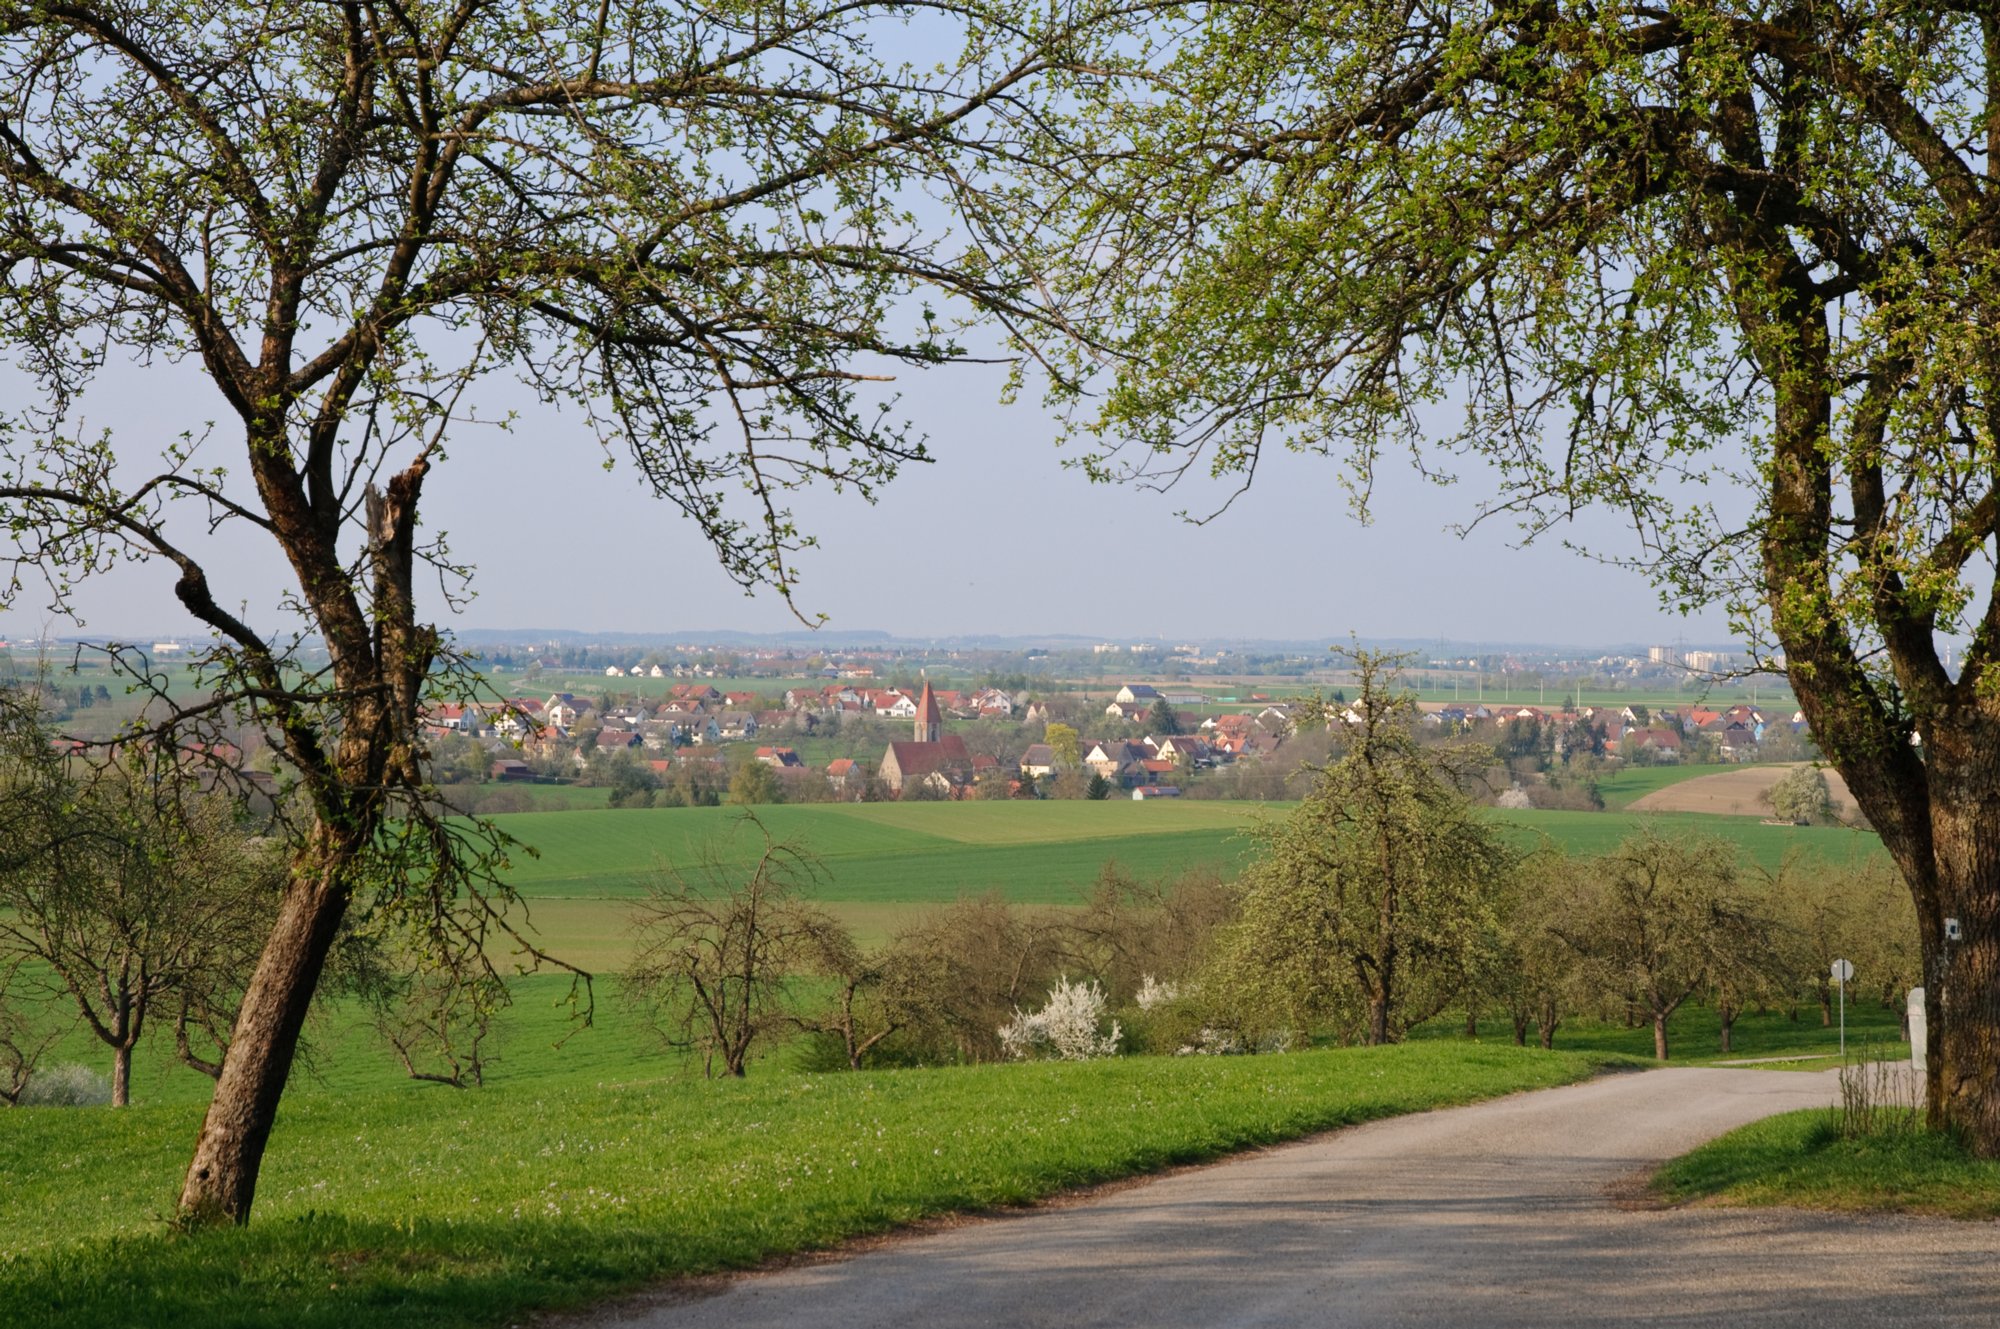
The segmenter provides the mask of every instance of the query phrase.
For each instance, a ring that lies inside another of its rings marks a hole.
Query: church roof
[[[941,709],[930,683],[926,681],[918,705],[916,719],[921,723],[929,724],[933,723],[942,724],[943,718]]]
[[[962,738],[956,735],[946,735],[936,742],[893,742],[888,745],[896,767],[904,780],[931,774],[935,772],[970,768],[971,758]]]

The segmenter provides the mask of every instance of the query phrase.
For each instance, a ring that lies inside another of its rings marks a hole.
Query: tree
[[[0,715],[0,967],[19,980],[21,961],[28,961],[57,998],[73,1005],[83,1026],[112,1052],[112,1105],[130,1103],[132,1052],[155,1019],[171,1025],[182,1060],[212,1074],[217,1067],[194,1047],[205,1034],[222,1040],[256,955],[250,943],[268,923],[279,877],[273,856],[242,833],[226,800],[186,790],[171,763],[155,773],[120,767],[96,771],[54,750],[34,710]]]
[[[1113,790],[1111,784],[1101,772],[1093,770],[1085,789],[1086,800],[1101,801],[1107,799]]]
[[[1158,696],[1150,704],[1148,718],[1149,727],[1154,731],[1164,736],[1178,735],[1181,731],[1181,724],[1178,714],[1164,696]]]
[[[1070,724],[1051,722],[1045,726],[1043,740],[1050,748],[1054,762],[1059,771],[1073,769],[1081,764],[1078,730]]]
[[[779,802],[782,794],[776,773],[768,764],[750,758],[739,765],[730,779],[728,802],[740,806],[752,806]]]
[[[668,1047],[701,1055],[705,1075],[745,1076],[751,1046],[774,1029],[793,1021],[794,985],[812,959],[825,957],[844,933],[837,922],[803,896],[824,877],[821,863],[804,848],[774,839],[754,814],[742,813],[742,820],[760,841],[748,866],[730,862],[731,845],[706,845],[697,872],[664,869],[634,913],[635,952],[622,981],[647,1022]]]
[[[1571,877],[1569,892],[1559,905],[1553,929],[1588,967],[1601,992],[1633,1003],[1652,1025],[1656,1058],[1669,1059],[1668,1021],[1682,1005],[1723,974],[1756,922],[1738,887],[1734,847],[1714,838],[1670,839],[1648,830],[1629,838],[1614,852]]]
[[[1355,1028],[1369,1045],[1387,1043],[1444,1008],[1461,991],[1461,980],[1493,941],[1496,897],[1516,858],[1491,823],[1480,816],[1463,789],[1491,753],[1474,747],[1420,746],[1413,732],[1414,700],[1392,688],[1396,658],[1356,649],[1348,653],[1360,690],[1344,756],[1315,770],[1313,788],[1297,809],[1264,830],[1258,855],[1243,875],[1242,915],[1224,942],[1216,979],[1283,1013],[1295,1030],[1330,1020]]]
[[[1492,992],[1507,1008],[1515,1044],[1525,1045],[1529,1026],[1535,1026],[1541,1047],[1552,1050],[1557,1029],[1575,1004],[1582,991],[1577,955],[1562,940],[1558,930],[1568,903],[1576,895],[1576,873],[1587,870],[1551,844],[1544,844],[1509,875],[1498,904],[1500,923],[1498,941],[1486,978]]]
[[[1813,766],[1803,765],[1786,772],[1767,792],[1770,805],[1778,817],[1796,822],[1821,823],[1832,819],[1834,810],[1830,789],[1823,773]]]
[[[2000,802],[2000,589],[1984,571],[2000,522],[2000,23],[1986,6],[1578,3],[1386,10],[1353,0],[1220,7],[1159,57],[1143,89],[1105,80],[1091,109],[1106,131],[1095,190],[1078,190],[1058,245],[1074,315],[1109,347],[1071,358],[1056,391],[1101,440],[1080,462],[1093,475],[1216,475],[1229,492],[1253,476],[1266,446],[1342,455],[1349,492],[1365,507],[1376,460],[1407,445],[1437,474],[1455,453],[1498,472],[1473,520],[1516,521],[1531,539],[1602,503],[1636,527],[1636,560],[1675,606],[1722,605],[1751,644],[1754,666],[1785,671],[1818,744],[1901,869],[1918,914],[1929,1015],[1928,1103],[1933,1125],[1961,1130],[1980,1156],[2000,1156]],[[1950,637],[1965,642],[1956,671],[1944,659]]]
[[[11,7],[0,27],[0,339],[40,392],[0,424],[0,517],[16,572],[40,572],[61,612],[77,579],[131,556],[171,568],[175,598],[219,643],[195,662],[204,697],[150,726],[159,740],[233,717],[261,731],[281,755],[304,810],[292,830],[290,879],[260,955],[179,1200],[182,1222],[248,1221],[263,1151],[327,953],[358,896],[404,910],[442,944],[471,948],[508,920],[504,836],[442,816],[423,779],[422,705],[479,686],[419,605],[420,570],[454,594],[465,573],[419,516],[482,382],[507,371],[575,414],[711,542],[727,576],[792,597],[801,530],[789,496],[815,480],[868,497],[926,449],[863,386],[886,366],[933,365],[959,356],[940,303],[1021,329],[1055,315],[1019,261],[1059,165],[1079,159],[1028,150],[1069,70],[1093,67],[1094,0],[1039,7],[999,0],[927,11],[940,61],[905,67],[874,44],[906,11],[877,3],[699,7],[674,0],[527,7],[495,0],[421,7],[229,0],[200,7],[88,0],[76,5]],[[157,465],[80,428],[74,415],[96,368],[115,356],[185,365],[215,390],[217,427],[164,421]],[[241,613],[208,537],[220,526],[264,540],[298,588],[275,628]],[[293,668],[304,638],[326,653],[324,667]],[[156,676],[120,652],[142,690]]]

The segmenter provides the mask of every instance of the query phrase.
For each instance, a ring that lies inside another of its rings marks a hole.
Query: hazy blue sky
[[[1575,643],[1726,638],[1725,622],[1713,611],[1683,619],[1664,610],[1642,576],[1590,563],[1556,546],[1519,551],[1512,530],[1493,525],[1460,540],[1445,529],[1475,509],[1472,485],[1440,490],[1398,466],[1386,467],[1372,527],[1352,520],[1332,461],[1278,455],[1230,513],[1202,528],[1181,522],[1175,512],[1217,498],[1211,489],[1162,494],[1090,483],[1062,466],[1053,423],[1036,405],[999,405],[1000,372],[980,366],[924,371],[903,381],[905,411],[930,438],[936,463],[907,470],[876,506],[818,493],[798,505],[825,547],[806,559],[800,602],[845,629],[881,628],[902,635],[1075,633],[1116,637],[1423,637]],[[578,420],[524,404],[524,396],[500,383],[481,397],[488,414],[512,404],[528,411],[514,432],[463,430],[426,487],[427,524],[448,530],[455,552],[478,566],[477,599],[453,623],[464,628],[557,627],[675,634],[706,629],[777,630],[792,624],[775,595],[746,598],[719,572],[702,541],[665,505],[648,498],[623,457],[607,472],[604,453]],[[137,458],[166,438],[221,414],[199,379],[184,370],[113,369],[86,405],[89,425],[113,429],[123,455]],[[124,569],[94,581],[79,598],[91,633],[149,635],[190,631],[193,622],[172,600],[165,566]],[[248,530],[208,549],[219,598],[269,623],[286,571]],[[0,623],[0,635],[26,635],[41,626],[43,597],[32,586]],[[234,438],[218,433],[207,458],[233,463]],[[1627,550],[1630,541],[1606,522],[1595,532],[1606,547]]]

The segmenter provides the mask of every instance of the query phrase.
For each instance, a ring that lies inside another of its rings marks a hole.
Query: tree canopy
[[[2000,496],[2000,16],[1982,7],[1745,1],[1377,6],[1357,0],[1216,5],[1162,39],[1147,84],[1106,81],[1087,110],[1103,133],[1093,188],[1074,192],[1058,251],[1077,320],[1110,350],[1072,353],[1056,396],[1076,408],[1089,472],[1165,483],[1203,472],[1247,485],[1269,447],[1333,455],[1361,507],[1382,457],[1407,450],[1428,475],[1467,469],[1487,496],[1466,517],[1517,522],[1525,535],[1567,538],[1579,510],[1602,505],[1631,523],[1637,539],[1608,553],[1649,570],[1670,605],[1723,604],[1762,665],[1786,669],[1815,735],[1900,866],[1918,904],[1932,1012],[1931,1109],[2000,1155],[2000,890],[1989,846],[2000,836],[1999,598],[1992,580]]]
[[[870,498],[902,466],[928,455],[875,386],[889,370],[957,359],[956,319],[988,316],[1021,333],[1057,314],[1019,259],[1063,168],[1044,109],[1089,62],[1100,0],[765,4],[630,0],[577,4],[87,0],[0,7],[0,347],[32,382],[0,419],[0,527],[9,534],[3,604],[39,578],[62,613],[80,579],[131,559],[166,565],[177,600],[219,643],[197,662],[203,699],[178,706],[140,658],[116,655],[161,704],[146,738],[164,750],[222,752],[211,731],[233,721],[263,730],[296,792],[290,880],[243,1005],[180,1204],[190,1221],[247,1220],[263,1149],[315,986],[349,907],[406,914],[434,945],[481,957],[507,903],[500,838],[439,815],[424,767],[423,706],[478,688],[418,592],[435,575],[449,607],[470,573],[420,515],[425,491],[462,464],[467,425],[495,422],[479,391],[497,375],[522,379],[703,534],[730,578],[792,597],[797,553],[811,543],[790,503],[809,484]],[[184,364],[213,388],[212,409],[140,439],[106,438],[82,424],[87,390],[111,357]],[[281,615],[248,611],[207,541],[219,526],[265,539],[296,585]]]

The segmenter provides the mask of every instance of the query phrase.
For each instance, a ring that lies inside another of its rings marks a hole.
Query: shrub
[[[1118,1021],[1112,1021],[1108,1036],[1098,1034],[1106,1013],[1103,989],[1094,981],[1073,984],[1063,975],[1049,991],[1047,1004],[1039,1011],[1028,1015],[1017,1010],[1013,1019],[999,1029],[1001,1044],[1007,1055],[1018,1060],[1043,1056],[1079,1061],[1116,1055],[1123,1033]]]
[[[81,1064],[65,1064],[37,1071],[30,1079],[20,1098],[20,1106],[59,1107],[91,1107],[109,1105],[112,1096],[110,1082],[101,1074]]]

